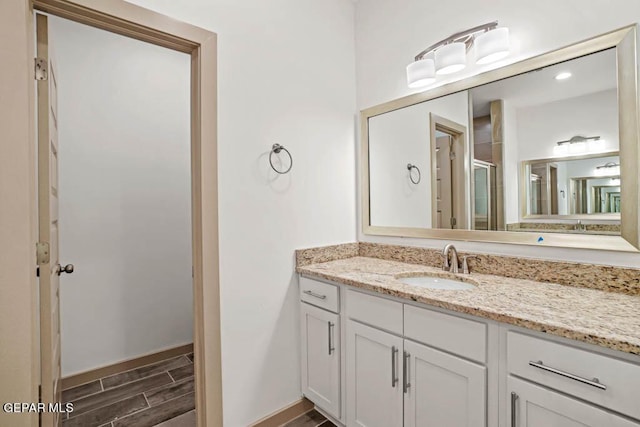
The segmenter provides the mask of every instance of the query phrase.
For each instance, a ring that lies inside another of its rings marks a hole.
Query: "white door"
[[[545,388],[510,376],[508,382],[508,392],[507,399],[511,400],[509,407],[509,427],[639,427],[640,423],[636,423],[562,394],[557,393]]]
[[[405,339],[404,345],[405,355],[406,388],[404,427],[484,427],[486,423],[486,368],[476,364]]]
[[[301,368],[303,394],[318,406],[337,419],[341,418],[340,407],[340,328],[338,315],[315,307],[305,303],[301,303],[301,333],[302,342],[301,355],[302,359]]]
[[[60,313],[59,276],[62,272],[72,272],[72,266],[61,268],[58,255],[58,125],[56,65],[51,44],[48,38],[48,25],[46,16],[37,14],[36,18],[37,46],[36,75],[37,82],[38,146],[38,191],[39,231],[38,256],[40,313],[41,401],[45,403],[59,403],[61,399],[60,379],[61,375]],[[58,412],[44,412],[42,416],[42,426],[60,425],[61,419]]]
[[[351,321],[347,321],[347,426],[372,427],[401,427],[403,423],[403,394],[401,372],[403,339],[394,335]]]

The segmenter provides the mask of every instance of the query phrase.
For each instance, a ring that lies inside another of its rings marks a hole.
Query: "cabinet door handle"
[[[516,415],[518,395],[514,392],[511,392],[511,427],[516,427],[517,418]]]
[[[302,292],[313,297],[323,300],[327,298],[326,295],[317,294],[310,290],[306,290]]]
[[[411,385],[409,381],[409,373],[408,371],[409,369],[410,353],[409,353],[405,351],[404,353],[403,362],[403,379],[404,377],[403,392],[407,393]]]
[[[533,367],[565,377],[606,391],[607,387],[599,382],[598,378],[594,378],[591,380],[554,368],[544,365],[542,361],[530,361],[529,365]]]
[[[334,350],[335,352],[335,348],[333,345],[333,331],[334,323],[333,323],[329,321],[328,324],[328,353],[330,356]]]
[[[392,346],[391,351],[391,364],[392,382],[392,386],[394,389],[398,381],[397,371],[396,369],[397,363],[396,361],[398,350],[395,346]]]

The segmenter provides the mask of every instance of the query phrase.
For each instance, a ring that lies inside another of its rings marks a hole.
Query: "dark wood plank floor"
[[[283,425],[282,427],[337,427],[332,422],[328,420],[321,414],[317,410],[312,410],[306,413],[295,419]]]
[[[73,402],[74,409],[63,422],[64,427],[195,427],[195,412],[193,354],[185,354],[136,369],[116,374],[63,391],[62,396],[63,402]]]

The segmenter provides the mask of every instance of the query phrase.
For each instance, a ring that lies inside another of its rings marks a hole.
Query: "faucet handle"
[[[464,255],[462,258],[462,269],[463,269],[462,273],[465,274],[470,274],[469,266],[468,263],[468,259],[478,259],[478,256],[474,255]]]

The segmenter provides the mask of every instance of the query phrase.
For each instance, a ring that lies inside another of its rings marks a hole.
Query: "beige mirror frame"
[[[639,214],[640,188],[640,142],[638,124],[638,96],[636,34],[636,25],[631,25],[566,47],[436,88],[390,101],[361,111],[361,154],[360,158],[361,182],[361,208],[362,230],[365,235],[392,236],[516,244],[559,247],[565,247],[634,252],[640,252]],[[622,193],[625,201],[622,206],[621,217],[621,236],[616,236],[552,233],[531,233],[500,231],[414,228],[374,226],[370,223],[369,151],[368,118],[468,89],[604,50],[616,47],[618,88],[620,152],[625,153],[621,160]]]

